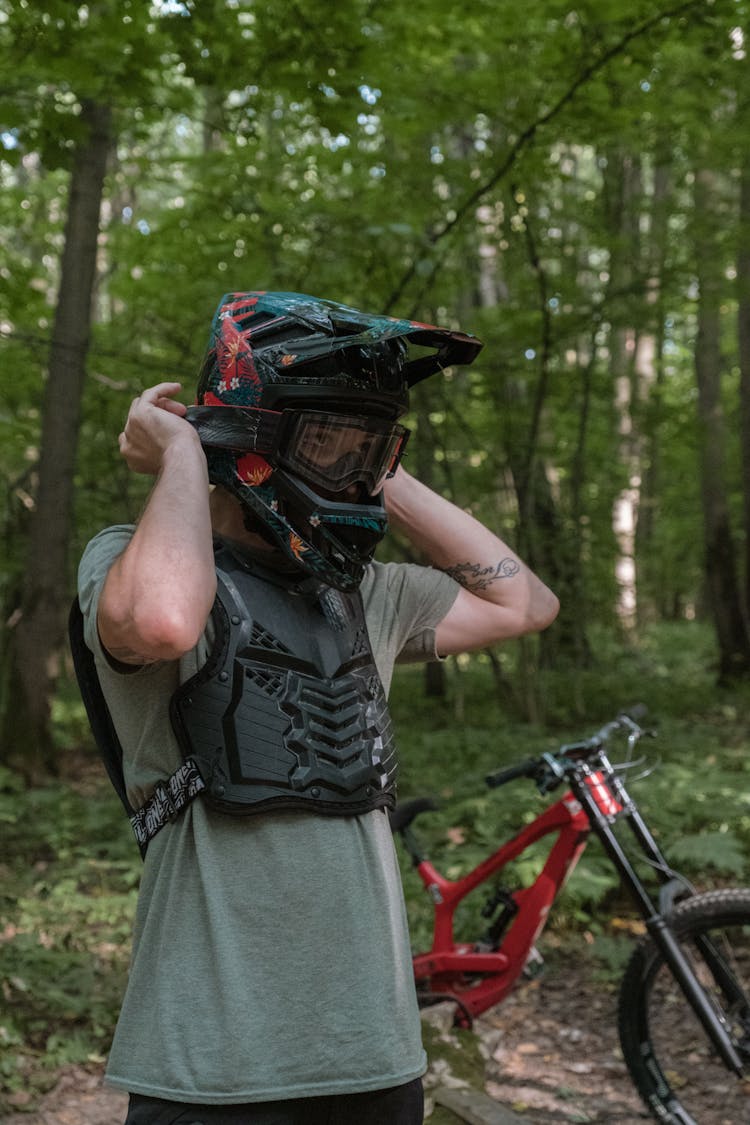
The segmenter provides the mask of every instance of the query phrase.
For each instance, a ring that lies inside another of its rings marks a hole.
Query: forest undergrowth
[[[629,785],[672,862],[701,887],[750,881],[750,760],[745,718],[750,685],[717,689],[711,633],[697,622],[655,627],[629,648],[603,636],[596,639],[597,666],[575,672],[543,671],[519,690],[518,652],[503,651],[498,670],[485,655],[447,664],[445,696],[426,697],[422,668],[403,668],[395,679],[392,702],[401,755],[401,797],[429,794],[440,799],[440,809],[421,818],[418,831],[429,856],[453,878],[480,860],[537,813],[543,800],[530,783],[521,781],[491,793],[483,783],[485,773],[590,733],[635,701],[644,704],[657,737],[642,741]],[[65,687],[56,704],[55,725],[59,754],[59,778],[28,790],[18,776],[0,768],[0,830],[2,837],[0,920],[0,1110],[29,1108],[53,1080],[60,1067],[70,1063],[100,1063],[107,1053],[124,984],[141,863],[128,824],[91,747],[84,716],[73,685]],[[575,942],[580,956],[591,958],[592,980],[611,981],[628,955],[638,926],[620,893],[616,875],[595,842],[582,859],[550,921],[546,939],[552,948]],[[429,938],[430,904],[406,861],[402,865],[414,947],[424,947]],[[535,875],[542,852],[516,863],[509,880],[519,885]],[[457,926],[467,925],[483,904],[470,898]],[[524,713],[532,695],[538,701],[534,723]]]

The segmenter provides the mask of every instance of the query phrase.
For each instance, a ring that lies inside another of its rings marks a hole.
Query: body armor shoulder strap
[[[68,636],[77,682],[96,744],[110,780],[128,816],[143,859],[149,841],[169,820],[174,818],[205,786],[193,762],[186,761],[164,782],[158,783],[151,798],[142,808],[135,810],[131,805],[126,792],[123,765],[123,751],[99,679],[93,654],[86,644],[84,637],[84,621],[79,601],[77,597],[72,604],[68,620]]]

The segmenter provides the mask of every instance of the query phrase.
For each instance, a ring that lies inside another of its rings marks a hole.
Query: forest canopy
[[[561,596],[560,619],[518,666],[585,668],[595,657],[598,628],[632,639],[650,622],[707,619],[715,629],[718,675],[726,682],[747,677],[750,486],[750,162],[748,154],[748,4],[726,0],[475,2],[469,10],[447,3],[345,0],[335,5],[277,0],[94,0],[0,0],[0,229],[1,470],[3,531],[2,760],[42,772],[53,764],[50,724],[77,561],[87,539],[104,524],[136,519],[147,487],[118,460],[116,438],[134,393],[164,378],[180,379],[189,402],[213,310],[224,291],[261,288],[311,292],[360,307],[463,328],[486,341],[477,363],[429,381],[413,396],[410,468],[508,537]]]

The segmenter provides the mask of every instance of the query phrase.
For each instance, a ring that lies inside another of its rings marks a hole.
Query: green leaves
[[[692,871],[702,871],[709,867],[720,874],[733,876],[742,879],[746,878],[747,866],[747,852],[739,838],[726,827],[724,831],[711,831],[683,836],[674,842],[671,847],[671,854],[676,864]]]
[[[3,838],[3,887],[0,901],[0,1107],[7,1094],[22,1091],[32,1094],[44,1087],[50,1072],[67,1063],[102,1057],[108,1049],[125,981],[133,916],[141,864],[121,808],[96,762],[92,760],[86,797],[63,784],[27,791],[19,777],[0,767],[0,826]]]

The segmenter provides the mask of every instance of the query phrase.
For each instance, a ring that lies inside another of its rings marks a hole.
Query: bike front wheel
[[[665,1125],[736,1125],[750,1120],[750,888],[723,890],[696,895],[675,906],[671,924],[684,952],[744,1064],[744,1079],[725,1067],[655,944],[644,938],[628,963],[621,989],[619,1007],[619,1032],[625,1062],[637,1089],[655,1118]]]

